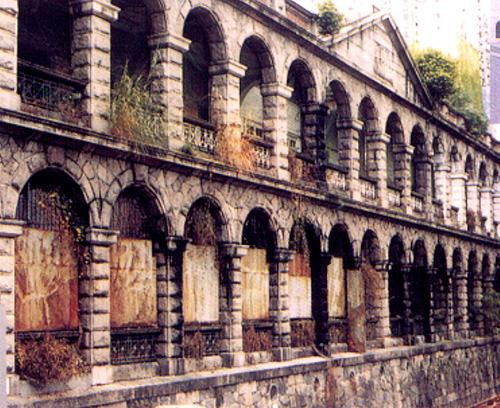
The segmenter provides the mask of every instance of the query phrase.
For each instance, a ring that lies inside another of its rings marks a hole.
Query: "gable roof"
[[[330,41],[331,46],[333,47],[347,41],[354,36],[375,26],[380,25],[384,26],[399,57],[407,72],[416,91],[425,105],[429,108],[434,107],[434,103],[427,88],[424,83],[421,76],[409,51],[408,46],[394,20],[389,13],[377,12],[351,22],[342,27],[341,29]]]

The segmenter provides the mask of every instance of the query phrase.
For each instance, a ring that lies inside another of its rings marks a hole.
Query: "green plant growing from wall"
[[[146,76],[142,75],[133,76],[129,74],[127,65],[126,63],[121,78],[114,84],[111,95],[111,110],[110,114],[111,126],[111,133],[116,136],[127,140],[143,144],[161,147],[166,143],[163,137],[165,123],[163,115],[163,110],[157,106],[150,91],[152,83],[152,78],[150,74]]]
[[[454,93],[455,89],[457,70],[456,63],[439,51],[435,50],[427,50],[422,52],[417,52],[415,60],[424,82],[434,100],[441,102]]]
[[[316,19],[319,27],[320,34],[325,35],[334,35],[338,33],[343,24],[344,20],[344,16],[340,13],[331,0],[325,0],[318,5],[318,14]]]

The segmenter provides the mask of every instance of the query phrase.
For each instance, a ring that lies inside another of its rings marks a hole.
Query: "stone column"
[[[395,161],[394,165],[395,171],[395,184],[402,187],[401,200],[402,209],[408,211],[411,207],[411,159],[414,151],[414,147],[410,145],[400,144],[395,144],[394,149]]]
[[[499,237],[500,235],[500,183],[496,183],[495,186],[495,190],[493,194],[493,220],[497,227],[497,231],[495,231],[497,237]]]
[[[326,160],[326,147],[324,129],[327,112],[328,108],[324,105],[314,102],[307,104],[303,109],[304,114],[303,139],[303,153],[312,158],[314,162],[313,177],[316,181],[324,184],[326,180],[325,173],[322,165]]]
[[[360,169],[359,154],[359,132],[361,132],[363,125],[361,121],[357,120],[345,120],[339,119],[337,122],[338,135],[339,141],[339,159],[340,165],[349,170],[346,178],[347,188],[354,200],[360,200],[361,198],[359,184],[359,173]]]
[[[368,137],[369,154],[368,152],[368,169],[369,175],[377,181],[377,193],[379,205],[383,207],[388,207],[387,180],[387,145],[390,141],[390,135],[383,133],[376,133]]]
[[[245,355],[243,351],[242,326],[242,287],[241,258],[245,256],[247,252],[247,247],[237,244],[229,243],[227,244],[221,244],[220,248],[223,261],[223,271],[222,290],[221,297],[223,305],[221,309],[223,329],[222,337],[221,354],[225,367],[239,367],[245,365]]]
[[[377,283],[377,297],[376,302],[377,318],[378,320],[376,328],[377,334],[377,338],[381,339],[383,347],[391,345],[390,313],[389,306],[389,261],[381,261],[376,264],[375,269],[379,276],[379,280]]]
[[[312,301],[313,309],[313,315],[315,319],[316,329],[317,337],[316,335],[317,343],[326,353],[329,348],[330,341],[329,324],[328,301],[328,267],[332,259],[332,255],[326,252],[319,253],[318,263],[319,269],[317,272],[317,276],[312,278],[313,286],[313,297]]]
[[[156,344],[156,352],[159,362],[161,375],[178,375],[184,373],[183,360],[183,351],[182,347],[183,343],[182,329],[183,325],[182,302],[182,275],[183,255],[187,241],[180,237],[166,237],[166,250],[164,254],[157,255],[157,259],[164,258],[162,264],[158,269],[157,278],[158,318],[159,326],[162,331]]]
[[[445,221],[449,220],[450,194],[450,184],[449,180],[450,176],[451,168],[448,164],[444,163],[436,164],[435,171],[435,179],[436,199],[442,202],[443,206],[444,214]]]
[[[454,306],[457,310],[458,319],[454,319],[454,330],[458,338],[466,338],[469,325],[468,324],[468,313],[467,290],[467,270],[463,268],[458,269],[454,270],[454,274],[455,282],[457,293],[457,302],[458,304]]]
[[[466,182],[466,192],[467,212],[473,213],[475,221],[475,231],[479,231],[480,222],[479,207],[480,203],[479,190],[479,183],[474,181]]]
[[[285,361],[291,359],[291,335],[289,300],[289,281],[288,266],[293,257],[293,251],[283,248],[279,248],[274,251],[274,258],[270,268],[270,317],[273,323],[273,359],[276,361]]]
[[[349,329],[347,339],[348,347],[349,351],[356,352],[366,352],[366,308],[365,285],[365,281],[360,268],[361,264],[361,259],[357,257],[351,266],[346,272],[347,284],[347,312]]]
[[[288,100],[291,96],[292,90],[290,87],[276,83],[263,85],[261,89],[264,101],[264,122],[263,124],[265,129],[271,129],[269,133],[270,137],[275,143],[274,150],[274,157],[272,165],[275,169],[275,173],[278,179],[290,181],[290,174],[288,160],[289,149],[288,145],[287,128],[287,108]]]
[[[87,83],[82,102],[82,107],[88,118],[92,129],[101,132],[109,132],[109,121],[111,82],[111,23],[118,18],[119,8],[111,4],[111,0],[70,0],[70,7],[73,20],[72,61],[74,77]]]
[[[15,110],[20,109],[20,98],[17,92],[17,73],[18,35],[18,0],[3,0],[0,4],[0,107]]]
[[[435,319],[437,311],[436,308],[436,299],[435,292],[437,276],[437,268],[431,267],[427,267],[428,286],[429,294],[429,332],[430,342],[434,342],[438,341],[438,331],[436,327]],[[427,338],[426,341],[429,341]]]
[[[23,222],[14,220],[0,219],[0,301],[5,311],[6,323],[5,344],[6,342],[6,362],[7,374],[11,377],[15,372],[15,255],[15,239],[23,233]]]
[[[402,264],[401,267],[401,273],[403,274],[404,290],[403,298],[404,300],[404,308],[403,331],[403,337],[406,344],[411,344],[413,335],[413,328],[411,324],[412,315],[412,311],[411,309],[412,305],[410,283],[410,275],[412,271],[412,264]]]
[[[451,181],[451,206],[452,206],[458,209],[458,223],[460,228],[464,228],[466,225],[466,188],[465,186],[467,178],[467,174],[462,173],[460,174],[452,174],[449,176]]]
[[[87,234],[87,242],[91,258],[89,267],[85,268],[80,279],[80,308],[81,324],[83,332],[82,351],[92,370],[92,385],[106,384],[112,382],[111,352],[110,307],[110,247],[117,242],[117,233],[106,229],[96,228],[90,228]]]
[[[149,45],[152,51],[156,53],[158,58],[156,65],[152,67],[151,74],[153,78],[153,82],[151,91],[155,101],[164,111],[165,130],[164,133],[167,138],[166,143],[170,150],[179,150],[185,145],[183,134],[183,112],[184,108],[183,97],[183,54],[189,50],[190,40],[183,37],[168,33],[155,34],[149,38]]]
[[[483,295],[482,278],[482,274],[476,270],[474,274],[473,302],[473,306],[476,311],[482,311],[482,299]],[[472,335],[478,336],[482,336],[484,333],[484,321],[482,313],[474,312],[474,321],[469,323],[470,330]]]
[[[495,272],[494,267],[487,275],[483,277],[483,294],[482,292],[483,297],[491,295],[495,293],[494,286],[495,276]],[[491,322],[489,318],[485,316],[483,323],[483,335],[494,335],[494,322]]]
[[[485,229],[487,234],[491,233],[493,229],[492,209],[493,195],[494,190],[490,187],[484,187],[480,189],[480,211],[481,217],[486,217]]]
[[[424,214],[427,214],[428,219],[433,213],[433,202],[432,187],[433,179],[432,181],[433,175],[433,166],[431,158],[426,158],[419,161],[419,163],[422,169],[421,171],[425,173],[425,182],[424,201]]]

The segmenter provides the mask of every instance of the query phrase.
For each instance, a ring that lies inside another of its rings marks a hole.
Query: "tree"
[[[454,93],[456,80],[456,63],[443,55],[440,51],[434,50],[429,50],[416,57],[416,64],[422,76],[424,82],[432,96],[436,101],[441,102]]]
[[[317,22],[319,26],[320,34],[325,35],[334,35],[339,32],[344,20],[344,16],[340,13],[331,0],[325,0],[318,5],[318,11]]]

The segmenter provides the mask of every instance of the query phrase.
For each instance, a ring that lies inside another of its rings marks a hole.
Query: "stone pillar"
[[[6,342],[6,363],[7,373],[11,379],[15,372],[15,255],[15,238],[23,234],[23,222],[14,220],[0,219],[0,301],[5,311],[6,323],[5,344]]]
[[[438,341],[438,331],[436,327],[436,316],[437,312],[436,307],[436,297],[435,290],[437,283],[437,275],[438,271],[437,268],[432,267],[428,267],[427,270],[428,283],[429,297],[429,332],[430,342],[434,342]],[[429,341],[427,338],[426,341]]]
[[[118,18],[119,8],[111,4],[111,0],[70,0],[70,7],[73,18],[73,40],[72,61],[74,77],[87,83],[82,102],[82,107],[89,119],[91,128],[96,131],[109,132],[109,121],[111,82],[111,23]]]
[[[390,141],[390,135],[383,133],[377,133],[370,136],[369,137],[367,142],[369,147],[368,158],[368,174],[375,179],[377,183],[377,193],[379,205],[383,207],[388,207],[387,178],[387,146]]]
[[[379,275],[379,279],[377,283],[377,297],[376,301],[377,315],[378,320],[376,329],[377,333],[377,339],[381,339],[382,345],[383,347],[391,345],[390,313],[389,306],[389,261],[381,261],[376,264],[375,269]]]
[[[395,162],[394,166],[395,170],[395,184],[403,188],[401,195],[401,203],[402,209],[407,211],[412,208],[411,203],[411,159],[414,151],[414,147],[410,145],[400,144],[396,144],[394,147]]]
[[[498,231],[495,231],[497,237],[499,237],[500,235],[500,183],[496,183],[495,186],[495,190],[493,194],[493,216],[494,224],[496,224],[497,230]]]
[[[478,215],[479,211],[480,200],[479,193],[479,183],[474,181],[466,182],[466,192],[467,212],[473,214],[475,222],[475,231],[478,231],[480,224],[480,216]]]
[[[157,259],[161,259],[163,254],[164,259],[163,266],[159,265],[157,276],[158,320],[161,333],[156,344],[156,352],[159,362],[161,375],[178,375],[184,373],[183,360],[183,343],[182,284],[182,275],[183,255],[187,241],[180,237],[167,237],[166,242],[166,253],[157,255]]]
[[[183,55],[189,48],[190,41],[182,37],[172,34],[162,33],[150,37],[149,42],[150,48],[156,52],[158,56],[157,64],[151,68],[151,74],[153,78],[153,82],[151,91],[155,101],[164,110],[165,131],[165,135],[168,135],[166,143],[171,150],[179,150],[185,145],[183,134],[183,112],[184,108],[183,97]]]
[[[313,178],[318,182],[326,182],[326,177],[322,165],[326,160],[326,147],[324,130],[325,120],[327,114],[328,108],[324,105],[314,102],[307,104],[303,109],[304,114],[303,139],[303,153],[312,158],[314,162]]]
[[[18,0],[3,0],[0,4],[0,107],[15,110],[20,109],[20,98],[17,92],[17,78],[18,30]]]
[[[276,361],[285,361],[291,359],[291,331],[289,305],[289,281],[288,266],[293,257],[293,251],[283,248],[279,248],[274,251],[274,258],[270,270],[270,317],[273,323],[273,359]]]
[[[482,311],[482,299],[483,295],[482,278],[482,274],[476,270],[474,274],[474,279],[473,298],[472,302],[473,306],[476,311]],[[480,336],[484,335],[484,321],[482,313],[474,312],[474,321],[472,322],[469,321],[469,325],[471,333],[471,335]]]
[[[240,110],[240,79],[244,77],[246,69],[245,66],[233,60],[221,61],[210,66],[209,71],[212,85],[211,90],[211,120],[215,127],[219,130],[232,126],[236,126],[239,130],[241,125]]]
[[[457,293],[456,298],[458,304],[454,306],[456,308],[458,317],[454,319],[454,330],[458,338],[466,338],[469,325],[468,324],[468,313],[467,290],[467,270],[463,268],[458,269],[454,270],[454,276]]]
[[[495,276],[495,272],[494,267],[489,274],[483,277],[483,297],[491,295],[495,293],[494,286]],[[483,335],[494,335],[495,333],[494,326],[496,322],[491,322],[489,318],[485,315],[485,319],[483,322]]]
[[[481,217],[486,217],[485,228],[487,234],[491,233],[493,229],[492,209],[493,195],[494,190],[490,187],[484,187],[480,189],[480,211]]]
[[[332,255],[326,252],[323,252],[319,254],[318,264],[319,268],[315,277],[313,275],[312,280],[313,288],[312,293],[313,317],[315,318],[316,332],[316,342],[326,354],[329,349],[330,340],[329,325],[328,300],[328,267],[331,263]]]
[[[431,158],[426,158],[419,161],[422,171],[425,175],[425,182],[424,201],[424,214],[427,214],[428,219],[433,213],[433,203],[432,184],[433,182],[432,178],[434,177],[433,172],[433,166]]]
[[[406,344],[411,344],[413,335],[413,328],[411,324],[412,315],[412,311],[411,309],[412,305],[411,294],[410,281],[411,283],[410,275],[412,271],[412,264],[402,264],[401,267],[401,273],[403,274],[404,290],[404,308],[403,331],[403,337]]]
[[[436,199],[440,201],[443,205],[444,215],[445,221],[449,220],[449,216],[450,198],[450,181],[449,183],[451,168],[448,164],[444,163],[438,163],[435,167],[435,175],[434,173],[435,181]]]
[[[87,234],[87,242],[91,258],[90,265],[84,270],[80,279],[80,307],[81,324],[83,332],[82,349],[83,354],[92,369],[92,385],[106,384],[112,382],[112,373],[110,348],[111,344],[110,315],[110,247],[117,242],[117,233],[106,229],[96,228],[90,228]]]
[[[221,354],[225,367],[239,367],[245,365],[245,355],[243,351],[242,326],[242,287],[241,258],[245,256],[247,252],[247,247],[237,244],[230,243],[226,244],[221,244],[220,248],[223,261],[223,274],[221,299],[223,304],[221,309],[223,329],[222,337]]]
[[[451,186],[451,206],[452,206],[458,209],[458,224],[460,228],[464,228],[466,225],[466,188],[465,186],[467,178],[467,174],[463,173],[459,174],[450,174]]]
[[[356,352],[366,352],[366,312],[365,281],[360,267],[361,263],[361,258],[355,258],[351,268],[346,271],[347,285],[347,312],[349,329],[348,332],[348,345],[349,351]]]
[[[360,133],[364,124],[358,120],[345,120],[339,119],[337,122],[338,135],[339,141],[339,159],[340,165],[347,169],[348,173],[346,178],[347,188],[354,200],[361,200],[359,182],[359,173],[360,169],[359,154],[359,147],[358,143],[359,139],[359,131]]]
[[[290,87],[276,83],[263,85],[261,88],[264,102],[264,122],[263,124],[265,129],[271,129],[269,133],[271,139],[275,142],[274,151],[274,158],[271,166],[275,168],[275,173],[278,179],[290,181],[290,175],[288,159],[289,152],[287,132],[287,108],[288,100],[291,96],[292,90]]]

